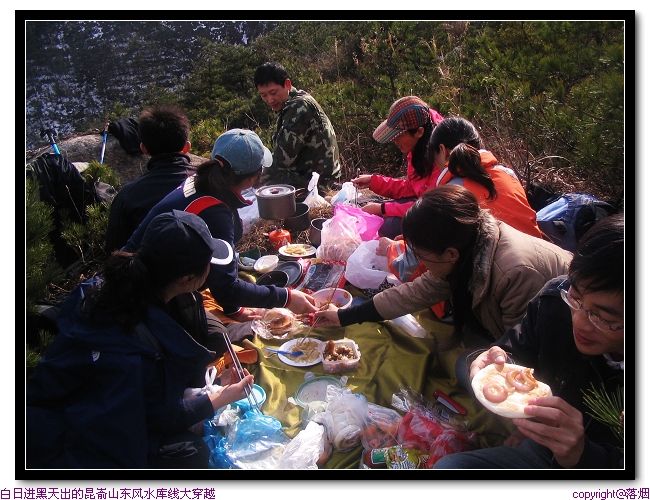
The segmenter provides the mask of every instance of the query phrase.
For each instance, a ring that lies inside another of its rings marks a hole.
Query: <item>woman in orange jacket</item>
[[[524,190],[514,171],[500,164],[494,155],[483,148],[483,142],[475,126],[467,120],[458,116],[451,116],[441,121],[432,132],[428,146],[428,162],[441,166],[442,170],[433,188],[448,184],[457,184],[465,187],[475,195],[481,208],[489,209],[493,216],[520,231],[535,237],[541,238],[542,234],[536,222],[536,212],[530,207]],[[418,261],[406,247],[405,242],[382,239],[377,252],[388,256],[391,270],[403,282],[412,281],[426,271],[425,267]],[[438,304],[432,308],[437,316],[441,319],[449,313],[448,304]]]
[[[474,193],[482,208],[489,209],[496,218],[521,231],[536,237],[543,237],[536,221],[536,213],[528,202],[525,191],[514,171],[500,164],[494,155],[483,148],[483,143],[474,125],[463,117],[453,116],[445,119],[435,128],[430,138],[428,152],[430,161],[435,161],[443,170],[437,181],[436,187],[450,183],[462,185]]]

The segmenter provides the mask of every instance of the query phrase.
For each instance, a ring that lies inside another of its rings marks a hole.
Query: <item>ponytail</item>
[[[259,175],[259,171],[251,174],[235,174],[229,162],[223,157],[216,155],[214,159],[198,166],[194,184],[197,191],[209,194],[216,195],[222,190],[227,189],[240,183],[245,179]]]
[[[474,147],[464,142],[462,142],[453,148],[449,156],[448,165],[449,172],[456,177],[467,178],[476,182],[487,189],[489,194],[488,199],[492,200],[496,198],[498,194],[494,183],[489,174],[482,165],[479,151]]]

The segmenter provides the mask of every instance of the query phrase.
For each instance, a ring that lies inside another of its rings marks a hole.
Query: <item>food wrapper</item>
[[[412,448],[408,448],[401,445],[368,450],[364,450],[361,468],[367,469],[372,468],[401,469],[425,469],[429,468],[430,457],[427,451]]]

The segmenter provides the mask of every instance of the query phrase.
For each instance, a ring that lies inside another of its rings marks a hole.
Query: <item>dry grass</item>
[[[281,221],[275,220],[266,220],[260,218],[252,224],[249,232],[245,234],[237,247],[236,251],[243,252],[255,248],[259,248],[262,255],[271,254],[276,253],[269,241],[268,234],[272,231],[280,227]],[[331,218],[333,214],[333,210],[331,206],[323,208],[310,208],[310,219],[321,218]],[[309,230],[305,230],[292,235],[292,243],[309,243]],[[326,195],[330,197],[337,192],[333,192]]]

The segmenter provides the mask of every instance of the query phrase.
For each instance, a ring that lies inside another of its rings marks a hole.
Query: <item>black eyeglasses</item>
[[[583,303],[568,293],[568,289],[571,285],[570,279],[565,279],[558,287],[562,298],[572,310],[577,311],[583,308]],[[624,328],[624,326],[612,327],[612,323],[602,318],[592,311],[585,310],[589,320],[595,327],[602,331],[618,331]]]

